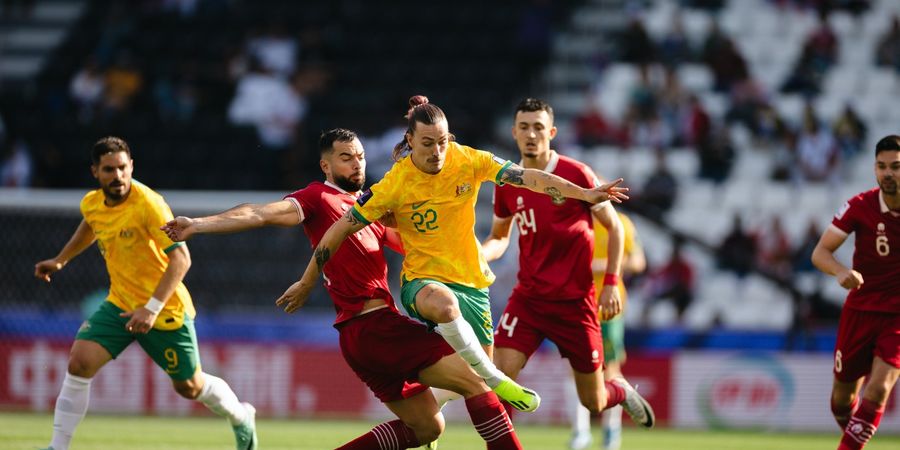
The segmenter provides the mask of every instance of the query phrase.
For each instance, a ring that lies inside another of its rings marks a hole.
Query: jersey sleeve
[[[857,222],[858,210],[860,204],[855,197],[842,205],[832,219],[833,230],[835,228],[846,235],[848,235],[854,231]]]
[[[155,198],[150,197],[147,202],[147,207],[145,211],[145,225],[152,240],[166,253],[168,253],[178,247],[185,245],[185,242],[174,242],[159,228],[161,226],[174,218],[170,208],[161,197]]]
[[[300,223],[302,223],[308,218],[312,216],[316,208],[312,204],[313,201],[310,189],[306,188],[294,192],[283,197],[283,200],[287,200],[293,204],[297,210],[300,219]]]
[[[505,196],[503,190],[500,185],[495,185],[493,193],[493,210],[496,217],[502,218],[506,218],[512,215],[512,214],[507,205],[507,202],[504,201]]]
[[[589,166],[585,165],[582,168],[581,172],[584,178],[582,183],[581,181],[575,183],[580,186],[587,189],[591,189],[596,188],[601,186],[602,184],[599,178]]]
[[[350,212],[357,218],[367,225],[377,220],[389,211],[394,209],[397,201],[394,186],[394,176],[389,176],[392,172],[388,172],[384,178],[364,192],[357,200]]]
[[[490,181],[498,185],[504,184],[501,180],[502,173],[511,166],[512,162],[496,156],[489,152],[480,150],[474,150],[474,154],[473,161],[476,180],[480,182],[485,181]]]
[[[643,250],[641,244],[636,232],[636,229],[632,221],[626,216],[620,214],[619,217],[622,223],[624,230],[624,236],[625,236],[623,249],[626,256],[639,250]]]

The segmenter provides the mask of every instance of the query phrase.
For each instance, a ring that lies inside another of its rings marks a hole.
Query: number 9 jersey
[[[876,311],[894,313],[900,313],[900,218],[891,212],[882,197],[880,189],[875,188],[852,198],[842,206],[832,220],[831,229],[845,236],[855,232],[855,247],[852,267],[862,275],[864,282],[858,289],[851,290],[848,294],[845,307],[863,311]]]

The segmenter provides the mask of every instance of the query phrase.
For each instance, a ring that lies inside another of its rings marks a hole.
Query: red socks
[[[853,414],[844,430],[842,439],[837,450],[857,450],[862,449],[875,433],[884,412],[884,406],[880,406],[875,403],[862,398],[858,410]]]
[[[421,445],[415,435],[413,431],[399,420],[383,423],[374,427],[371,431],[340,447],[336,450],[399,450],[418,447]]]
[[[518,450],[522,449],[509,418],[495,393],[489,392],[466,399],[466,406],[475,429],[486,442],[488,450]]]
[[[607,393],[607,403],[603,410],[609,409],[620,404],[624,401],[626,396],[625,389],[616,383],[608,381],[604,382]]]

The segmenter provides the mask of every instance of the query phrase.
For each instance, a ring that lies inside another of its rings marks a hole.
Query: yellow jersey
[[[110,289],[107,300],[125,311],[131,311],[144,305],[152,295],[168,265],[167,252],[185,243],[174,243],[159,227],[173,218],[172,212],[161,196],[140,182],[133,180],[129,196],[121,204],[111,207],[104,205],[104,195],[101,188],[90,192],[81,200],[80,208],[85,221],[93,231],[100,251],[105,260],[110,280]],[[165,304],[153,327],[162,330],[178,329],[182,326],[185,313],[192,319],[196,313],[189,293],[183,283],[179,283],[170,299],[161,299]]]
[[[478,289],[485,288],[492,284],[495,278],[483,255],[480,243],[474,234],[475,218],[475,206],[481,182],[490,181],[501,185],[500,176],[512,163],[497,157],[490,153],[451,142],[448,147],[444,166],[438,174],[428,174],[415,167],[409,156],[396,163],[384,177],[361,196],[351,211],[361,222],[371,223],[390,211],[394,213],[406,255],[403,262],[402,277],[407,280],[427,278],[449,283],[454,283]]]
[[[643,251],[633,223],[626,215],[616,212],[624,228],[624,243],[623,256],[626,257],[636,251]],[[594,233],[595,238],[594,245],[594,259],[607,259],[608,251],[608,231],[600,222],[595,219],[593,223]],[[598,300],[603,286],[602,284],[605,273],[601,273],[594,276],[595,289]],[[621,299],[623,303],[627,300],[627,292],[624,284],[623,277],[619,277],[618,287]]]

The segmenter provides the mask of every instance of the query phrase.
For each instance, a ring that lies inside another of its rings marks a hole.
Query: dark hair
[[[131,152],[129,146],[123,139],[112,136],[107,136],[95,142],[92,148],[91,156],[92,162],[95,165],[99,164],[101,157],[106,154],[121,152],[125,152],[131,158]]]
[[[422,95],[415,95],[409,99],[409,109],[405,117],[408,121],[408,127],[405,135],[402,141],[396,144],[393,149],[392,158],[395,162],[400,160],[406,152],[412,151],[406,138],[406,134],[412,134],[416,127],[416,123],[422,123],[426,125],[433,125],[442,120],[446,120],[445,114],[438,106],[431,104],[426,96]],[[451,133],[450,140],[455,140],[455,137]]]
[[[900,136],[896,135],[888,135],[877,142],[875,149],[875,153],[876,157],[880,152],[885,151],[900,151]]]
[[[538,99],[529,97],[522,100],[515,108],[514,116],[520,112],[527,112],[546,111],[552,123],[554,116],[552,107],[545,101]]]
[[[333,151],[334,142],[350,142],[357,138],[357,134],[353,131],[342,128],[335,128],[333,129],[322,132],[319,138],[319,148],[320,154],[324,154]]]

